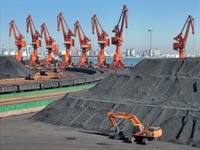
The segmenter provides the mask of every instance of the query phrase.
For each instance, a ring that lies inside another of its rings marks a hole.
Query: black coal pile
[[[142,61],[131,70],[130,73],[116,73],[112,74],[100,82],[94,87],[88,90],[68,94],[59,100],[49,105],[43,110],[34,116],[33,119],[58,125],[62,124],[63,125],[98,131],[108,134],[112,134],[114,130],[109,121],[107,115],[107,111],[113,111],[115,112],[120,111],[135,114],[140,120],[144,126],[148,125],[153,126],[160,126],[163,130],[163,135],[161,138],[162,141],[172,142],[190,145],[200,147],[200,68],[200,58],[191,59],[187,58],[185,59],[147,59]],[[127,121],[120,119],[116,121],[122,131],[127,131]]]
[[[28,76],[28,75],[34,73],[26,67],[21,63],[13,57],[9,56],[0,56],[0,79],[18,78],[20,78]]]

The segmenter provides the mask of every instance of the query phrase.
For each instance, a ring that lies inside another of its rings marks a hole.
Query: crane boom
[[[72,36],[74,36],[73,32],[70,30],[62,13],[61,11],[60,13],[57,17],[57,21],[58,31],[60,31],[60,25],[62,28],[63,36],[64,40],[64,44],[66,48],[66,55],[65,53],[62,57],[63,60],[60,65],[62,67],[68,66],[72,64],[72,60],[70,54],[71,45],[72,46],[74,46],[74,39],[71,39]],[[67,34],[65,30],[65,25],[66,26],[68,30]]]
[[[82,50],[82,57],[80,58],[78,64],[77,62],[77,66],[81,66],[84,67],[89,64],[88,62],[88,58],[86,56],[86,52],[91,49],[91,44],[89,44],[87,43],[91,41],[84,33],[78,20],[74,25],[74,35],[76,38],[76,33],[78,29],[78,35],[80,46]]]
[[[194,18],[190,15],[189,15],[180,33],[175,37],[174,38],[175,41],[176,39],[176,43],[173,43],[173,49],[179,51],[179,58],[184,58],[185,52],[185,48],[188,38],[189,30],[191,26],[192,30],[192,34],[194,34]],[[186,27],[186,29],[184,37],[182,37],[183,32],[185,28]],[[187,25],[187,27],[185,26]]]
[[[48,56],[45,60],[42,65],[50,65],[52,62],[53,64],[52,51],[56,50],[56,45],[52,43],[56,42],[50,35],[48,30],[44,22],[41,26],[41,39],[43,34],[44,34],[45,41],[47,50],[48,50]]]
[[[29,28],[30,28],[32,40],[32,45],[34,49],[33,54],[30,55],[30,62],[29,60],[28,65],[35,66],[37,62],[38,64],[39,62],[38,57],[37,52],[38,54],[37,49],[39,47],[41,47],[41,41],[38,39],[41,37],[40,33],[36,30],[35,26],[31,17],[31,15],[29,15],[26,20],[26,28],[27,26],[26,30],[28,34],[29,30]]]
[[[96,28],[96,32],[98,40],[98,44],[100,45],[100,53],[98,57],[98,61],[96,65],[95,63],[95,66],[103,67],[107,66],[107,65],[104,54],[104,47],[109,46],[110,42],[108,38],[106,38],[108,35],[103,29],[95,13],[94,15],[91,19],[92,27],[92,31],[93,35],[95,32],[95,28]],[[101,34],[99,31],[98,25],[99,26],[101,30]]]
[[[17,46],[18,50],[18,54],[16,55],[16,59],[24,64],[23,58],[22,56],[22,52],[21,48],[26,47],[26,41],[22,39],[24,39],[24,37],[19,31],[13,19],[9,24],[9,36],[11,36],[13,30],[13,32],[15,40],[15,45]],[[16,34],[18,33],[18,35]],[[17,30],[17,33],[16,32]]]
[[[123,42],[123,34],[124,24],[125,22],[125,27],[128,28],[128,9],[125,4],[123,7],[123,9],[119,19],[118,24],[114,27],[115,28],[111,31],[115,33],[115,35],[116,36],[112,37],[112,44],[116,45],[116,54],[114,54],[113,63],[109,66],[114,67],[121,67],[125,66],[122,61],[121,52],[120,53],[121,49],[121,46]],[[121,23],[121,28],[120,25],[120,21]]]

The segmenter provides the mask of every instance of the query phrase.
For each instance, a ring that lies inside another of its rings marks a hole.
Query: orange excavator
[[[17,46],[18,50],[18,52],[16,56],[16,59],[22,63],[25,64],[23,60],[22,53],[22,52],[21,48],[26,47],[26,41],[22,40],[24,39],[24,37],[19,31],[13,19],[9,24],[9,36],[11,36],[13,30],[13,32],[15,40],[15,45]],[[16,30],[18,32],[18,36],[16,32]]]
[[[108,111],[110,112],[107,112],[108,117],[113,127],[115,127],[115,130],[114,139],[117,139],[119,136],[120,131],[119,130],[116,120],[116,118],[127,119],[132,121],[134,129],[131,131],[132,136],[128,139],[129,142],[133,142],[134,140],[143,144],[145,144],[149,141],[153,141],[151,140],[158,138],[162,136],[162,129],[159,127],[144,127],[137,117],[136,116],[132,114],[128,114],[124,112],[119,112],[115,113]]]
[[[74,39],[71,39],[72,36],[74,36],[73,32],[70,30],[62,13],[60,13],[57,17],[57,21],[58,31],[60,31],[60,25],[62,26],[62,30],[64,39],[64,44],[66,48],[66,55],[65,53],[62,57],[63,61],[60,63],[60,67],[62,68],[72,65],[72,60],[70,54],[70,50],[71,46],[74,46]],[[68,30],[67,34],[64,27],[64,23],[67,28]]]
[[[113,63],[110,64],[110,67],[123,67],[126,65],[122,62],[121,51],[120,53],[121,49],[121,46],[123,42],[123,37],[122,34],[123,36],[124,21],[126,25],[125,27],[128,28],[128,10],[125,4],[123,7],[123,9],[119,19],[118,24],[114,27],[115,28],[111,31],[115,33],[115,35],[116,36],[112,37],[112,44],[116,45],[116,54],[114,54]],[[119,26],[121,20],[121,29]]]
[[[32,45],[34,49],[33,54],[30,55],[30,60],[27,64],[27,65],[32,66],[37,66],[35,65],[40,63],[38,57],[38,53],[37,48],[40,47],[41,47],[41,40],[38,39],[41,37],[40,33],[36,30],[35,26],[31,17],[31,15],[29,15],[26,20],[27,30],[26,30],[28,34],[29,30],[29,26],[30,28],[32,40]]]
[[[43,34],[44,34],[45,41],[47,50],[48,50],[48,57],[44,60],[46,61],[41,62],[43,61],[40,62],[42,66],[43,65],[50,65],[54,63],[54,61],[52,55],[52,51],[56,50],[56,44],[52,44],[55,42],[56,42],[50,35],[46,26],[44,22],[41,26],[41,39]],[[48,37],[47,35],[48,33]]]
[[[108,35],[103,29],[96,15],[95,13],[91,20],[92,24],[92,31],[93,35],[95,33],[94,30],[96,26],[96,30],[98,41],[99,46],[100,44],[100,54],[98,56],[98,61],[96,65],[95,63],[95,66],[104,67],[106,67],[108,64],[106,62],[104,54],[104,47],[109,46],[110,44],[110,42],[108,38],[106,38]],[[98,26],[100,27],[102,32],[100,34],[98,27]]]
[[[178,41],[175,43],[173,43],[173,50],[175,50],[179,51],[179,58],[184,58],[185,54],[185,48],[187,41],[190,27],[191,25],[192,30],[192,34],[194,34],[194,19],[193,17],[189,15],[180,33],[175,37],[174,36],[174,40]],[[185,31],[185,35],[183,38],[182,35],[183,31],[186,26],[187,24],[186,33]]]
[[[79,21],[77,21],[74,25],[74,36],[76,36],[76,32],[78,29],[78,35],[79,39],[80,47],[82,50],[82,55],[77,64],[76,65],[80,67],[86,67],[84,66],[89,65],[88,58],[86,56],[86,52],[91,49],[91,44],[88,44],[88,42],[92,41],[86,36],[85,35],[80,25]],[[81,34],[82,31],[83,37]]]

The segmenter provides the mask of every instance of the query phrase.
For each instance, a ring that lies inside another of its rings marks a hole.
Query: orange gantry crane
[[[72,60],[70,54],[70,50],[71,46],[74,46],[74,39],[71,39],[72,36],[74,36],[73,32],[70,30],[62,13],[60,11],[60,13],[57,17],[57,21],[58,31],[60,31],[60,25],[62,26],[62,30],[64,39],[64,44],[66,48],[66,55],[65,53],[62,57],[63,61],[60,64],[60,66],[61,68],[66,67],[72,65]],[[67,28],[68,30],[67,34],[64,27],[64,23]]]
[[[85,35],[80,25],[79,21],[77,21],[74,25],[74,36],[76,36],[76,32],[78,29],[78,35],[79,39],[80,47],[82,50],[82,55],[77,64],[76,65],[80,67],[86,67],[84,66],[89,65],[88,58],[86,56],[86,52],[91,49],[91,44],[88,44],[88,42],[92,41],[86,36]],[[83,37],[81,34],[82,31]]]
[[[112,37],[112,44],[116,45],[116,54],[114,54],[113,63],[110,64],[110,67],[124,67],[125,65],[123,64],[120,50],[121,50],[121,46],[123,42],[123,37],[122,34],[123,36],[124,21],[126,25],[125,27],[128,28],[128,10],[125,4],[123,7],[123,9],[119,19],[118,24],[114,27],[115,28],[111,31],[115,33],[115,35],[116,36]],[[121,22],[121,29],[119,25],[120,24],[120,20]]]
[[[46,61],[40,62],[42,66],[43,65],[50,65],[54,63],[54,61],[52,55],[52,51],[56,50],[56,44],[52,44],[55,42],[56,42],[50,35],[46,26],[44,22],[41,26],[41,39],[43,34],[44,34],[45,41],[46,45],[46,49],[48,50],[48,57],[44,60]]]
[[[191,25],[192,30],[192,34],[194,34],[194,19],[193,17],[189,15],[180,33],[175,37],[174,36],[174,40],[178,41],[175,43],[173,43],[173,50],[175,50],[179,51],[179,58],[184,58],[185,54],[185,48],[187,41],[190,27]],[[187,24],[186,32],[185,30],[185,35],[186,36],[182,37],[183,31],[186,26]]]
[[[148,140],[149,141],[154,140],[156,138],[158,138],[162,136],[162,129],[159,127],[144,127],[142,123],[140,121],[136,116],[132,114],[128,114],[124,112],[118,112],[114,113],[109,111],[110,112],[107,112],[108,117],[113,127],[115,127],[115,131],[114,138],[115,139],[119,138],[119,132],[120,134],[119,128],[116,121],[116,118],[127,119],[132,121],[133,125],[132,131],[130,131],[131,133],[131,137],[128,138],[129,142],[133,142],[134,140],[141,143],[146,144]]]
[[[24,64],[23,58],[22,56],[22,52],[21,48],[26,47],[26,41],[22,39],[24,39],[24,37],[19,31],[13,19],[9,24],[9,36],[11,36],[13,30],[13,32],[15,40],[15,45],[16,45],[18,49],[18,54],[17,52],[16,58],[17,60]],[[16,32],[16,30],[18,32],[18,36]]]
[[[106,38],[108,35],[103,29],[95,13],[94,15],[91,19],[92,27],[92,32],[94,35],[95,28],[96,26],[96,32],[98,40],[98,44],[100,45],[100,52],[98,56],[98,61],[96,65],[95,63],[95,66],[104,67],[106,67],[108,64],[106,62],[104,54],[104,47],[109,46],[110,44],[109,38]],[[101,29],[101,34],[99,31],[98,25]]]
[[[35,26],[31,17],[31,15],[29,15],[26,20],[27,32],[28,34],[29,30],[29,26],[30,28],[30,30],[32,39],[32,43],[31,43],[34,49],[33,54],[30,55],[30,60],[27,64],[27,65],[32,66],[36,66],[36,64],[39,64],[38,53],[37,48],[40,47],[41,47],[41,40],[38,39],[41,37],[40,33],[36,30]]]

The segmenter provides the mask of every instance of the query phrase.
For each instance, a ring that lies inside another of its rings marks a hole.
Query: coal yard
[[[181,149],[196,149],[200,148],[200,103],[199,99],[200,89],[200,71],[199,73],[200,62],[200,58],[186,58],[182,59],[144,59],[134,67],[130,69],[115,69],[115,71],[105,68],[101,71],[82,68],[68,68],[68,71],[89,72],[89,77],[94,81],[93,77],[98,78],[97,83],[94,87],[76,92],[68,93],[61,98],[49,104],[42,110],[37,113],[24,116],[10,117],[0,119],[1,124],[6,124],[7,121],[11,123],[12,121],[17,122],[14,127],[5,126],[1,127],[4,130],[1,137],[0,147],[6,150],[7,140],[14,140],[14,136],[9,136],[9,132],[18,132],[15,136],[25,141],[29,139],[32,140],[32,136],[28,134],[28,139],[20,138],[23,132],[20,128],[20,123],[27,122],[29,125],[26,130],[38,132],[36,127],[39,123],[43,129],[51,127],[54,131],[61,127],[62,133],[56,133],[62,137],[64,133],[72,133],[76,132],[77,139],[86,135],[87,139],[84,147],[78,144],[70,145],[71,149],[81,149],[79,148],[91,149],[92,142],[86,142],[93,138],[94,142],[98,143],[99,138],[103,138],[105,143],[103,147],[97,147],[104,150],[106,144],[109,150],[115,148],[109,144],[114,142],[121,146],[128,143],[124,143],[120,140],[112,140],[115,133],[115,129],[112,125],[107,115],[107,111],[116,112],[123,112],[133,114],[141,121],[144,126],[156,126],[162,128],[162,136],[157,139],[157,141],[148,143],[147,148],[154,149],[160,149],[166,143],[170,148]],[[133,122],[122,119],[116,119],[122,138],[129,136],[132,131]],[[47,133],[40,135],[34,134],[35,137],[46,139],[46,144],[53,139],[56,140],[57,136],[52,135],[51,139],[46,137],[52,129],[48,129]],[[54,79],[37,82],[38,83],[55,82],[59,85],[66,80],[70,79]],[[134,149],[140,148],[145,149],[140,143],[135,146],[129,146]],[[24,83],[20,85],[35,84],[34,80],[29,83]],[[15,144],[20,145],[17,141],[11,145],[12,149]],[[77,79],[85,78],[82,73]],[[20,142],[22,146],[27,144]],[[83,83],[86,84],[86,78]],[[70,83],[76,83],[75,80]],[[58,146],[60,149],[62,146]]]
[[[114,133],[114,129],[111,125],[107,116],[107,111],[124,112],[131,113],[136,115],[144,125],[155,126],[159,126],[163,129],[163,134],[160,138],[161,141],[188,145],[200,148],[200,102],[198,97],[200,93],[199,89],[200,79],[199,81],[200,74],[199,69],[200,59],[198,58],[192,59],[186,58],[184,59],[145,59],[128,72],[124,73],[123,72],[113,73],[103,80],[99,82],[96,86],[90,89],[68,94],[59,100],[52,103],[40,112],[30,118],[31,119],[57,125],[61,125],[99,132],[107,135],[111,135]],[[121,131],[127,131],[128,126],[126,121],[119,119],[117,122]]]

